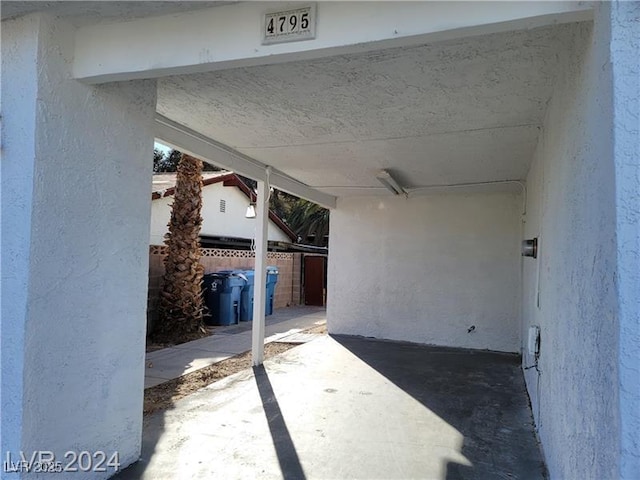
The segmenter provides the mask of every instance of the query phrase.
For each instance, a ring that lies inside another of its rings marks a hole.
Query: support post
[[[68,451],[104,452],[109,460],[116,451],[121,469],[140,459],[141,445],[149,246],[150,200],[148,187],[152,181],[151,154],[153,148],[156,101],[156,80],[88,86],[74,80],[69,69],[73,59],[73,25],[47,14],[36,13],[2,21],[2,158],[1,162],[2,300],[0,315],[0,449],[3,459],[38,456],[45,448],[47,457],[62,461]],[[77,476],[101,480],[115,474],[115,466],[106,466]],[[32,475],[7,472],[6,467],[0,478],[26,478]],[[47,472],[35,477],[50,477]]]
[[[254,294],[253,314],[252,337],[252,366],[260,366],[264,360],[265,313],[266,289],[266,272],[267,252],[268,230],[268,217],[269,207],[268,200],[270,188],[269,181],[269,169],[267,169],[266,181],[257,181],[256,221],[258,222],[255,237],[255,261]]]

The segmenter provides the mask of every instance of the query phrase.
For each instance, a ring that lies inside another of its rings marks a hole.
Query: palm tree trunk
[[[168,248],[168,253],[165,259],[165,271],[159,309],[159,323],[154,334],[154,338],[176,342],[187,339],[195,333],[204,332],[202,317],[203,304],[201,292],[201,287],[204,269],[199,261],[201,254],[199,237],[202,220],[201,216],[202,198],[202,160],[183,154],[177,168],[175,195],[168,232],[165,236],[165,242]]]

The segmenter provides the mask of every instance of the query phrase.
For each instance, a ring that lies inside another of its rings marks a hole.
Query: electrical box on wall
[[[537,326],[530,326],[528,333],[528,351],[529,355],[536,356],[536,358],[539,354],[540,346],[540,328]]]
[[[538,241],[537,237],[532,239],[523,240],[521,250],[521,255],[527,257],[537,258],[538,250]]]

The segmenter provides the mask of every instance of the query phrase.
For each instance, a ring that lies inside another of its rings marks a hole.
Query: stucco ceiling
[[[574,24],[482,36],[436,44],[333,57],[322,59],[164,78],[159,81],[158,112],[323,191],[339,196],[375,192],[370,188],[380,188],[374,173],[381,168],[392,169],[404,185],[409,187],[525,178],[558,68],[559,55]]]
[[[229,1],[95,1],[19,1],[1,0],[0,5],[0,12],[2,19],[10,18],[38,11],[44,11],[58,16],[62,16],[75,25],[83,25],[110,22],[119,20],[166,14],[233,3]]]

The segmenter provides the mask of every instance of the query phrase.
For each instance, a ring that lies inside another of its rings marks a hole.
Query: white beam
[[[171,120],[159,114],[156,114],[156,137],[176,149],[211,162],[240,174],[259,181],[265,180],[265,172],[266,166],[255,160],[185,126]]]
[[[270,188],[267,174],[265,181],[258,181],[256,205],[257,209],[256,216],[257,224],[255,238],[255,264],[254,287],[253,321],[252,326],[252,365],[257,366],[262,364],[264,360],[265,313],[266,291],[266,272],[267,254],[268,222],[268,196]]]
[[[181,151],[228,169],[242,175],[258,181],[266,181],[265,173],[267,165],[256,160],[223,144],[203,135],[185,126],[171,120],[157,113],[156,118],[156,137],[169,145]],[[279,189],[318,204],[326,208],[336,208],[336,197],[327,194],[314,189],[290,177],[281,171],[272,168],[270,176],[270,184]]]
[[[593,17],[591,2],[537,1],[523,2],[318,2],[317,7],[317,38],[312,40],[262,46],[262,19],[265,12],[290,8],[290,3],[266,2],[248,2],[111,24],[100,24],[81,27],[76,32],[73,71],[75,77],[89,83],[97,83],[184,74],[319,58],[334,55],[429,43],[457,38],[530,28],[553,24],[589,20]]]

